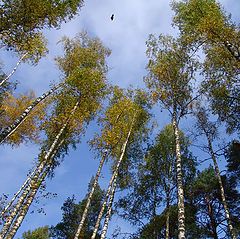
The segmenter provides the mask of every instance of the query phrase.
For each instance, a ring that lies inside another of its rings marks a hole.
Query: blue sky
[[[125,88],[131,84],[134,86],[143,86],[143,77],[145,74],[145,68],[147,60],[145,54],[145,43],[150,33],[158,34],[162,33],[166,34],[177,34],[171,25],[172,12],[169,5],[170,1],[166,0],[86,0],[84,6],[77,17],[70,22],[63,24],[61,30],[56,30],[44,31],[49,43],[49,53],[36,67],[25,64],[21,65],[12,79],[19,82],[17,92],[25,92],[32,88],[38,96],[48,89],[51,82],[57,82],[60,76],[57,68],[54,62],[54,58],[62,52],[61,46],[57,43],[63,35],[74,37],[79,31],[86,30],[91,36],[98,36],[103,42],[108,47],[113,51],[108,60],[109,70],[108,77],[109,81]],[[47,181],[47,190],[58,195],[55,199],[41,200],[47,214],[46,216],[41,214],[36,213],[28,215],[23,224],[16,237],[19,238],[23,231],[45,225],[55,225],[61,219],[61,213],[60,208],[65,199],[69,196],[75,194],[77,199],[81,199],[86,193],[88,183],[90,179],[95,173],[97,168],[98,160],[93,157],[86,142],[91,138],[96,128],[93,122],[89,127],[86,136],[75,152],[73,149],[65,159],[61,166],[56,170],[56,174],[53,180]],[[39,152],[37,145],[27,144],[14,149],[8,146],[0,146],[0,191],[10,195],[16,192],[26,177],[27,172],[31,167]],[[220,1],[226,10],[231,13],[234,20],[239,22],[240,1],[236,0],[222,0]],[[1,50],[0,55],[0,59],[4,64],[4,68],[5,72],[10,72],[18,59],[12,54]],[[130,226],[122,222],[119,218],[114,217],[110,224],[110,231],[112,231],[117,224],[121,224],[125,230],[131,230]],[[106,164],[100,184],[106,188],[109,177],[109,170]],[[162,119],[160,125],[167,123],[167,115],[156,114]],[[113,12],[116,18],[111,22],[110,17]]]

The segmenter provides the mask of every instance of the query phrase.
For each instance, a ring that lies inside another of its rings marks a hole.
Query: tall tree
[[[179,239],[185,239],[185,224],[184,201],[184,196],[182,172],[182,164],[180,144],[179,133],[179,121],[189,110],[189,105],[192,101],[192,87],[190,83],[193,78],[194,71],[197,65],[195,60],[190,55],[191,48],[181,43],[181,41],[168,36],[160,35],[158,39],[151,34],[147,43],[147,54],[149,61],[147,68],[148,70],[148,74],[145,81],[153,96],[154,100],[160,102],[163,107],[168,110],[171,118],[175,136],[176,150],[176,162],[177,180],[178,202],[178,219]]]
[[[219,120],[227,123],[228,128],[228,132],[232,133],[236,130],[239,130],[240,121],[239,120],[239,109],[240,105],[239,94],[239,79],[240,57],[240,45],[239,38],[240,34],[238,26],[231,21],[231,16],[227,14],[220,4],[215,0],[185,0],[183,1],[174,1],[173,6],[175,13],[174,22],[180,29],[182,40],[188,44],[199,47],[201,45],[205,55],[203,67],[203,74],[205,78],[202,91],[207,94],[213,113],[219,115]]]
[[[143,138],[147,131],[146,126],[149,118],[149,114],[146,110],[146,97],[145,93],[139,90],[136,92],[131,91],[125,92],[119,88],[115,88],[113,96],[107,109],[104,115],[100,121],[103,126],[102,131],[100,136],[97,136],[93,143],[97,149],[109,149],[109,157],[113,162],[113,171],[102,208],[100,212],[91,238],[94,239],[98,230],[104,210],[110,197],[107,217],[106,217],[101,237],[105,238],[111,214],[111,206],[114,196],[115,190],[114,188],[119,175],[120,168],[127,159],[127,151],[131,144],[135,142],[140,142]]]
[[[222,203],[221,192],[214,168],[211,166],[198,173],[197,177],[192,181],[188,191],[187,192],[187,196],[188,200],[192,201],[197,212],[195,220],[200,229],[199,234],[201,234],[203,238],[216,238],[214,239],[223,238],[231,238],[228,232],[224,210]],[[239,226],[239,202],[240,196],[232,182],[231,183],[225,174],[221,177],[225,188],[226,188],[225,192],[226,198],[230,207],[229,208],[232,214],[234,215],[233,220],[236,227]]]
[[[95,191],[98,184],[98,180],[101,174],[102,168],[104,164],[107,157],[107,152],[109,151],[105,150],[107,151],[103,152],[101,160],[99,164],[99,166],[93,182],[92,187],[88,195],[86,205],[84,209],[83,214],[81,216],[81,220],[78,226],[75,236],[75,238],[78,238],[81,233],[81,232],[83,229],[85,221],[87,218],[88,213],[90,208],[91,202],[94,195],[94,191]]]
[[[220,188],[222,203],[224,207],[226,220],[227,220],[229,232],[230,232],[231,238],[236,239],[236,236],[233,227],[230,213],[229,208],[227,204],[226,198],[225,191],[220,173],[220,170],[218,164],[216,155],[214,151],[213,145],[213,141],[216,139],[217,135],[217,128],[215,124],[209,121],[207,111],[203,108],[199,107],[199,109],[197,113],[196,112],[198,130],[203,133],[207,140],[207,148],[213,162],[214,166],[215,173],[218,180],[218,183]]]
[[[232,181],[236,181],[239,185],[240,181],[240,145],[239,141],[235,140],[231,142],[229,146],[226,150],[225,152],[227,161],[227,172]]]
[[[9,97],[2,103],[6,103],[0,109],[4,114],[2,112],[2,117],[5,124],[1,124],[1,128],[3,128],[0,133],[0,144],[5,143],[7,142],[9,138],[29,117],[31,112],[40,112],[39,108],[43,111],[44,106],[48,105],[48,102],[46,102],[47,97],[52,96],[52,94],[56,92],[62,85],[63,87],[63,83],[61,83],[55,86],[54,86],[48,91],[43,94],[39,97],[37,98],[33,97],[33,93],[30,95],[32,95],[32,99],[27,103],[30,105],[27,105],[20,107],[20,103],[17,102],[21,100],[16,99],[17,111],[18,115],[14,114],[13,114],[12,110],[13,106],[11,109],[11,117],[8,111],[10,110],[9,107],[9,98],[13,98],[13,96],[9,95]],[[24,140],[19,140],[19,144],[22,141]],[[41,106],[40,103],[44,103],[43,102],[45,103]],[[21,131],[19,132],[20,131],[16,132],[21,134]],[[40,117],[39,113],[34,115],[39,115]],[[32,114],[31,117],[33,117]],[[11,105],[13,104],[12,102]],[[23,108],[26,107],[25,109]],[[5,120],[8,119],[10,120]]]
[[[50,239],[49,230],[49,229],[46,225],[45,227],[41,227],[36,229],[32,231],[29,230],[29,231],[23,233],[22,235],[22,239]]]
[[[105,75],[106,71],[105,58],[109,53],[109,50],[103,47],[101,43],[98,39],[91,39],[84,33],[73,40],[65,39],[69,41],[65,44],[66,56],[57,60],[61,61],[60,66],[70,53],[74,56],[74,51],[86,53],[85,58],[81,55],[79,55],[83,60],[75,59],[75,67],[66,73],[66,85],[64,89],[56,95],[56,100],[53,102],[54,110],[49,118],[44,125],[47,138],[42,145],[41,152],[39,157],[40,163],[37,167],[37,172],[30,181],[26,189],[21,197],[22,203],[16,203],[22,207],[25,199],[29,192],[30,192],[38,185],[38,189],[41,184],[37,182],[43,173],[46,178],[45,169],[50,161],[53,168],[59,163],[58,159],[67,152],[70,145],[75,146],[80,140],[79,134],[82,134],[88,124],[93,118],[98,110],[100,109],[102,100],[106,93],[107,88]],[[3,233],[7,233],[12,223],[13,217],[10,217],[4,228]],[[22,221],[27,212],[30,205],[28,202],[27,210],[24,209],[24,214],[19,215]],[[52,162],[51,155],[57,147],[56,155],[54,155],[54,162]],[[64,140],[60,148],[59,146],[60,140]],[[15,216],[19,211],[15,207]],[[69,52],[69,49],[74,43],[74,47]],[[88,47],[88,51],[84,49]],[[39,182],[43,182],[41,178]],[[19,225],[22,223],[16,223]]]
[[[167,125],[159,134],[156,138],[155,144],[151,146],[143,160],[139,166],[134,181],[133,187],[129,193],[118,201],[118,206],[120,207],[119,214],[125,219],[129,220],[131,224],[140,226],[141,227],[140,231],[148,230],[148,235],[155,239],[161,237],[168,239],[172,237],[174,232],[173,227],[171,230],[170,221],[173,217],[173,208],[176,209],[175,202],[176,204],[176,188],[177,184],[176,179],[176,172],[175,163],[176,159],[174,138],[174,133],[172,125]],[[189,141],[180,131],[181,152],[183,163],[183,170],[184,186],[195,176],[195,160],[189,151]],[[160,208],[165,208],[160,215],[159,214]],[[146,220],[149,225],[143,225]],[[158,227],[160,220],[162,227]],[[177,213],[174,210],[174,215]]]
[[[24,95],[21,94],[17,97],[16,97],[9,93],[7,95],[0,106],[1,116],[0,129],[1,127],[0,138],[1,139],[0,143],[2,143],[4,132],[7,127],[14,122],[18,115],[22,113],[27,106],[35,99],[35,95],[33,91],[31,91]],[[45,112],[46,104],[42,104],[35,108],[31,115],[27,118],[25,122],[19,126],[18,130],[14,132],[6,139],[6,143],[13,145],[18,145],[23,142],[27,142],[29,140],[37,142],[41,124],[45,116]]]

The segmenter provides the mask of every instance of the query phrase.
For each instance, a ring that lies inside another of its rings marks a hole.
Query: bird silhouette
[[[114,14],[111,15],[111,19],[113,22],[114,18]]]

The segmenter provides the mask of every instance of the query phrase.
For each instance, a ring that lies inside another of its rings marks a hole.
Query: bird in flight
[[[111,15],[111,19],[113,22],[114,18],[114,14]]]

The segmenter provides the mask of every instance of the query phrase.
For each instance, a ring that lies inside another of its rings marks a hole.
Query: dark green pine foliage
[[[22,238],[23,239],[50,239],[49,229],[48,226],[44,226],[46,227],[40,227],[32,231],[29,230],[29,231],[23,233]]]
[[[236,140],[234,140],[229,146],[227,150],[226,151],[227,165],[227,169],[228,175],[232,181],[237,181],[238,184],[240,184],[240,142]]]
[[[87,199],[88,193],[87,193],[84,199],[78,203],[76,203],[76,199],[73,197],[67,199],[64,203],[62,207],[62,218],[61,222],[56,225],[51,227],[50,230],[51,237],[58,239],[73,239],[75,235],[77,228],[84,210]],[[80,239],[88,239],[91,237],[93,228],[97,219],[98,214],[100,210],[103,199],[105,192],[101,189],[99,185],[97,185],[91,203],[90,209],[81,234],[80,235]],[[87,191],[91,190],[93,179],[92,178]],[[101,238],[98,234],[96,238]]]
[[[135,239],[147,239],[152,238],[153,232],[153,231],[157,231],[157,238],[166,238],[166,233],[165,229],[166,227],[167,213],[165,209],[160,215],[158,215],[143,227],[141,229],[139,232],[139,236]],[[196,212],[195,210],[190,204],[186,203],[185,211],[186,213],[186,226],[187,230],[186,234],[186,238],[191,239],[203,239],[203,237],[201,236],[199,227],[196,225],[195,220],[195,216]],[[178,237],[178,230],[177,226],[178,220],[177,214],[178,212],[177,205],[175,204],[169,207],[169,222],[170,226],[169,231],[169,239],[177,239]]]
[[[226,220],[223,206],[221,202],[221,193],[219,187],[218,181],[215,175],[214,169],[210,165],[210,167],[200,172],[192,183],[188,188],[186,197],[188,202],[192,204],[193,207],[196,211],[196,215],[195,219],[197,224],[199,228],[199,232],[200,238],[230,238],[228,232]],[[232,222],[235,230],[239,231],[239,222],[240,224],[239,215],[240,199],[240,195],[236,189],[236,185],[232,182],[224,175],[222,179],[225,190],[226,198],[232,218]]]

